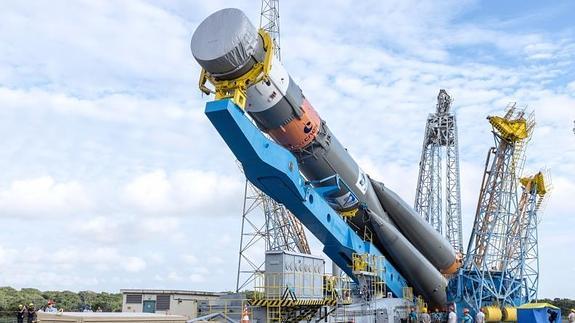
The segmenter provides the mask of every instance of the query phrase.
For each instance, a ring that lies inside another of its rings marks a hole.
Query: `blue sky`
[[[206,98],[197,89],[198,68],[189,50],[189,41],[197,24],[212,11],[229,6],[241,8],[258,24],[259,1],[131,1],[13,1],[4,3],[0,15],[0,135],[3,144],[0,159],[0,285],[46,289],[84,289],[116,291],[121,288],[170,288],[212,290],[234,289],[243,183],[233,156],[202,113]],[[485,116],[501,112],[510,101],[534,111],[538,125],[527,151],[526,172],[550,167],[554,186],[540,226],[541,297],[575,297],[573,254],[575,220],[573,213],[575,190],[575,136],[572,130],[575,117],[575,6],[574,2],[497,1],[337,1],[286,1],[281,4],[282,60],[287,69],[331,128],[368,173],[398,191],[410,204],[413,200],[422,138],[427,114],[433,111],[438,90],[443,87],[452,95],[459,125],[464,231],[467,241],[474,213],[486,153],[493,141]],[[312,240],[315,253],[322,252],[320,242]]]

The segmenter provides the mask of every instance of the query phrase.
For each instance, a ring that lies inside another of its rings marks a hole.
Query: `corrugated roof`
[[[122,289],[119,291],[123,294],[137,293],[144,294],[159,294],[182,295],[188,295],[209,296],[221,296],[227,293],[219,292],[196,291],[190,290],[172,290],[150,289]]]

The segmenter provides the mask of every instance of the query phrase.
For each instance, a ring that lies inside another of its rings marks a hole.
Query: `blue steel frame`
[[[245,112],[230,99],[211,101],[206,104],[205,113],[216,129],[237,158],[242,164],[246,177],[258,188],[272,198],[286,206],[324,245],[324,253],[342,269],[346,274],[357,282],[356,278],[352,271],[352,253],[384,256],[370,241],[364,241],[344,220],[338,213],[333,210],[322,196],[323,191],[314,189],[301,175],[297,161],[293,154],[278,144],[266,137],[248,117]],[[407,282],[403,277],[389,262],[385,261],[384,270],[380,277],[395,297],[403,297],[403,288],[408,286]]]
[[[464,263],[458,274],[449,281],[448,290],[448,300],[457,304],[458,315],[462,314],[463,307],[469,308],[473,316],[481,307],[493,305],[500,307],[510,306],[516,307],[529,302],[537,297],[538,267],[530,269],[526,253],[521,250],[509,253],[508,248],[526,248],[526,235],[532,235],[529,248],[537,250],[536,225],[536,216],[534,210],[536,200],[529,201],[528,220],[531,225],[526,232],[515,233],[512,229],[513,221],[520,221],[521,216],[518,209],[516,171],[513,166],[517,142],[502,143],[503,139],[494,131],[495,148],[491,148],[486,165],[484,182],[482,188],[478,210]],[[477,241],[485,241],[484,252],[479,247]],[[487,223],[489,227],[483,228],[481,223]],[[531,270],[526,274],[526,269]]]

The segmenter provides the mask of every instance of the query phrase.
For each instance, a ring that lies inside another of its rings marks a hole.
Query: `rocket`
[[[299,164],[302,175],[317,187],[330,186],[339,188],[329,191],[325,197],[332,208],[347,218],[357,230],[369,229],[374,233],[373,242],[395,267],[401,272],[417,293],[436,306],[443,306],[446,302],[446,275],[455,273],[460,265],[460,259],[447,240],[427,223],[395,193],[383,184],[372,179],[360,167],[339,141],[305,96],[279,60],[273,58],[267,78],[247,86],[245,109],[261,131],[294,154]],[[273,49],[264,47],[264,39],[240,9],[228,8],[213,13],[200,23],[191,39],[191,51],[197,62],[215,80],[232,82],[251,72],[258,63],[262,63],[267,51]]]

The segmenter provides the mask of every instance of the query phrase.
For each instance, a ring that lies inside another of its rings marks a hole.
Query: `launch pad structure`
[[[482,309],[488,313],[487,321],[514,320],[517,306],[535,300],[538,280],[537,251],[537,214],[547,189],[543,174],[521,178],[522,196],[518,196],[525,145],[531,135],[534,122],[524,111],[511,106],[503,117],[489,116],[495,143],[488,157],[472,234],[467,251],[463,257],[456,120],[451,110],[451,98],[444,89],[439,92],[436,113],[429,116],[424,140],[414,209],[387,186],[366,174],[342,145],[274,54],[276,44],[267,30],[257,30],[241,10],[228,8],[213,13],[199,25],[192,38],[192,54],[202,68],[199,87],[202,92],[215,95],[215,100],[206,104],[205,114],[238,160],[250,185],[273,201],[271,209],[280,204],[323,244],[323,253],[344,272],[350,281],[327,275],[313,256],[277,248],[282,257],[268,251],[264,265],[255,268],[251,281],[262,275],[263,286],[251,291],[249,303],[254,313],[264,311],[266,322],[299,322],[313,319],[336,320],[336,314],[356,306],[354,320],[373,322],[388,304],[397,303],[384,315],[389,320],[397,318],[395,311],[412,307],[418,310],[444,310],[450,304],[456,304],[459,313],[466,307],[474,314]],[[269,240],[270,229],[283,228],[280,220],[271,226],[253,227],[266,240],[267,248],[274,249],[278,240]],[[283,246],[292,245],[302,250],[297,239],[284,240]],[[446,166],[442,166],[441,149],[445,151]],[[448,184],[442,188],[443,169]]]

